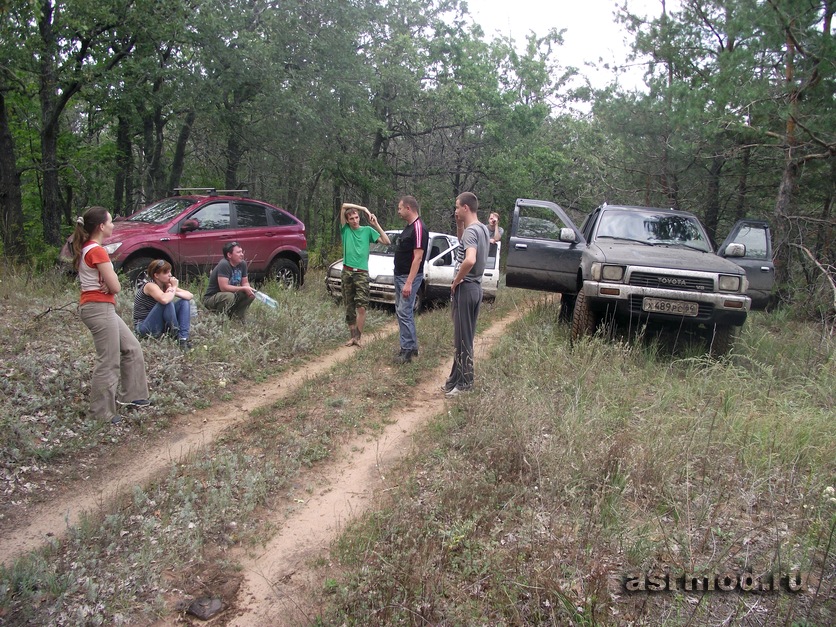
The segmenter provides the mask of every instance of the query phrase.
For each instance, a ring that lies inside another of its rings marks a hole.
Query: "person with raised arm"
[[[343,267],[341,275],[342,292],[345,308],[345,319],[350,332],[350,339],[346,342],[346,346],[361,346],[361,338],[364,326],[366,311],[369,301],[369,289],[368,262],[371,243],[379,240],[387,245],[391,243],[389,238],[380,225],[376,216],[369,211],[366,207],[350,203],[343,203],[340,210],[341,235],[343,247]],[[370,226],[360,226],[360,210],[365,213]]]

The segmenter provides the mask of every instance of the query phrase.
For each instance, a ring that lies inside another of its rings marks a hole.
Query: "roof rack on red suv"
[[[177,196],[189,194],[205,194],[209,196],[227,195],[232,196],[237,196],[245,198],[249,198],[249,189],[222,190],[212,187],[196,187],[194,188],[174,188],[174,195]]]

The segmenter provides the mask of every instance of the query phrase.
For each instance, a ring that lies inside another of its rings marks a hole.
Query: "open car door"
[[[774,269],[771,233],[769,223],[762,220],[744,219],[739,221],[734,225],[726,239],[717,251],[718,255],[725,257],[728,246],[733,243],[743,244],[745,248],[744,257],[730,257],[728,258],[745,270],[749,284],[748,295],[752,299],[751,310],[765,309],[769,302],[774,282]]]
[[[506,286],[573,294],[577,293],[578,283],[577,277],[582,253],[586,246],[584,237],[560,206],[548,201],[525,199],[517,199],[512,220],[506,264]]]

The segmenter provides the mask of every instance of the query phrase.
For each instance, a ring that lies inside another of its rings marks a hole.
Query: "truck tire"
[[[576,299],[576,295],[570,294],[561,294],[559,316],[558,320],[560,322],[571,323]]]
[[[584,292],[580,291],[577,295],[574,306],[571,329],[571,340],[574,342],[586,336],[590,336],[594,334],[598,323],[598,317],[596,313],[590,309],[586,300]]]
[[[272,279],[286,287],[291,288],[299,288],[301,273],[298,265],[289,259],[283,258],[277,258],[271,264],[268,271],[268,278]]]
[[[132,289],[136,290],[140,284],[146,280],[148,267],[154,259],[147,257],[138,257],[128,260],[122,267],[122,272],[127,276],[129,284]]]
[[[731,325],[715,324],[712,330],[710,330],[708,339],[709,343],[709,353],[712,358],[720,358],[727,355],[731,350],[734,344],[736,337],[735,328]]]
[[[418,289],[414,302],[413,309],[414,314],[418,314],[424,309],[425,303],[425,293],[422,284],[422,287]]]

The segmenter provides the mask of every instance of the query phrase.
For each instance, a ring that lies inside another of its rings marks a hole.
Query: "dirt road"
[[[276,626],[309,624],[317,613],[310,605],[310,588],[321,587],[321,582],[315,581],[309,565],[317,558],[327,559],[329,546],[348,520],[363,513],[375,493],[392,487],[386,479],[387,469],[411,450],[413,436],[432,416],[444,410],[447,401],[440,389],[449,371],[449,362],[444,362],[417,388],[414,397],[422,400],[390,417],[391,423],[377,437],[364,435],[348,443],[320,468],[318,488],[309,500],[299,506],[289,518],[282,512],[277,512],[271,523],[280,530],[261,554],[242,560],[244,577],[234,604],[215,619],[215,623],[236,625],[240,627],[270,624]],[[282,379],[282,384],[266,383],[253,386],[241,399],[177,418],[165,441],[149,442],[144,450],[124,451],[114,456],[112,466],[95,478],[70,484],[64,492],[48,503],[31,509],[22,524],[7,532],[0,545],[0,561],[7,565],[17,557],[64,533],[68,527],[77,523],[84,512],[94,512],[129,493],[133,486],[146,484],[194,451],[211,443],[228,427],[247,421],[251,411],[282,399],[304,383],[350,357],[355,349],[344,347],[314,360]],[[507,326],[523,314],[518,309],[476,336],[476,364],[484,358]],[[369,336],[370,341],[395,333],[397,327],[392,324]],[[181,623],[173,615],[170,622],[164,618],[158,625]]]
[[[416,390],[414,397],[422,400],[391,418],[393,422],[376,438],[362,436],[344,446],[340,455],[324,470],[321,490],[287,520],[277,518],[273,523],[282,528],[261,554],[243,563],[245,578],[238,594],[234,615],[227,624],[239,627],[296,626],[312,623],[317,609],[309,606],[309,588],[322,586],[322,582],[314,580],[310,565],[316,559],[328,559],[329,546],[348,520],[362,514],[376,492],[384,491],[393,487],[387,479],[387,470],[411,449],[414,435],[430,418],[444,410],[447,401],[440,388],[449,373],[450,364],[446,361]],[[518,311],[500,320],[476,338],[476,363],[482,360],[510,323],[522,314]]]

